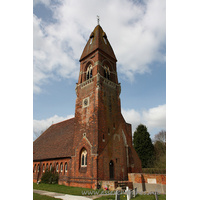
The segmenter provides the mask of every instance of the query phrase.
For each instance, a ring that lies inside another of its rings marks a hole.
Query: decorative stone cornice
[[[107,85],[112,87],[115,88],[119,85],[115,83],[103,77],[102,76],[103,80],[103,83],[107,84]]]
[[[97,77],[97,85],[96,83],[97,89],[100,89],[101,87],[101,83],[100,85],[101,81],[100,80],[102,77],[103,81],[102,80],[103,84],[104,84],[113,88],[116,88],[118,92],[119,96],[121,92],[121,87],[120,83],[118,84],[111,81],[107,79],[101,75],[100,74],[98,71],[97,75],[96,75],[89,79],[83,82],[84,83],[77,84],[75,88],[76,94],[77,96],[77,90],[80,85],[81,89],[86,86],[87,86],[92,83],[93,83],[95,77]]]
[[[78,85],[79,86],[80,84],[81,88],[93,82],[94,80],[94,78],[95,76],[91,78]]]

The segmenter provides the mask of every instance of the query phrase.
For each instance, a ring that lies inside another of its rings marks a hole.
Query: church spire
[[[115,56],[114,52],[109,42],[106,34],[103,30],[101,26],[98,24],[90,35],[89,39],[84,49],[80,59],[80,62],[85,58],[93,53],[98,50],[105,54],[115,61],[116,62],[117,60]],[[98,15],[97,21],[99,24],[99,17]]]

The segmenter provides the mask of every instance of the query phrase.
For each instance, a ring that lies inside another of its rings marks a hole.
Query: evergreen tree
[[[133,145],[137,153],[140,158],[142,163],[142,167],[144,168],[148,167],[153,163],[151,163],[153,159],[154,151],[154,147],[151,140],[150,135],[147,130],[147,127],[142,124],[140,124],[136,129],[133,136]]]

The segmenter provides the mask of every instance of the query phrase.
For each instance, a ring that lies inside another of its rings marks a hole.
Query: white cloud
[[[146,125],[150,128],[156,128],[165,129],[166,127],[166,105],[159,105],[158,107],[152,108],[147,111],[143,111],[142,116],[143,114],[143,119],[146,123]]]
[[[78,68],[80,67],[75,64],[75,60],[66,53],[65,52],[62,47],[63,45],[63,41],[58,36],[54,36],[53,31],[49,35],[48,32],[50,28],[51,30],[51,27],[45,27],[44,23],[34,15],[33,17],[34,33],[34,41],[33,48],[34,46],[33,55],[33,60],[34,66],[33,73],[34,87],[33,85],[34,93],[38,93],[41,92],[41,85],[49,81],[49,78],[58,77],[63,77],[70,78],[68,77],[77,78],[78,76]]]
[[[132,131],[134,131],[139,124],[142,123],[142,118],[141,114],[133,109],[126,110],[122,109],[122,114],[124,117],[127,123],[130,123],[132,126]]]
[[[134,132],[136,128],[139,124],[143,124],[146,126],[147,126],[149,132],[155,134],[155,131],[162,130],[160,129],[165,129],[166,131],[166,105],[159,105],[158,107],[150,108],[150,109],[146,111],[138,112],[133,109],[129,110],[126,110],[122,109],[122,113],[127,123],[131,123],[132,125],[132,131]]]
[[[69,119],[74,117],[74,115],[69,115],[66,117],[60,117],[56,115],[53,115],[55,116],[46,119],[40,120],[33,120],[33,132],[40,133],[41,131],[45,131],[48,128],[53,124]]]
[[[165,62],[165,56],[159,51],[164,43],[165,45],[165,25],[165,11],[166,9],[165,0],[145,0],[143,5],[135,1],[123,0],[112,0],[108,1],[104,0],[84,0],[71,1],[65,0],[56,6],[47,1],[35,1],[34,5],[40,2],[46,4],[44,5],[53,11],[53,18],[57,21],[52,24],[47,24],[35,16],[33,17],[34,25],[34,93],[41,92],[41,87],[50,77],[54,76],[78,79],[79,66],[78,61],[88,38],[91,32],[97,24],[96,19],[96,15],[100,15],[100,23],[106,33],[118,60],[118,70],[123,74],[126,79],[133,80],[135,73],[143,74],[151,71],[148,65],[155,61]]]

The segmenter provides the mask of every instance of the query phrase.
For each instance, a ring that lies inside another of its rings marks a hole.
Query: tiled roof
[[[71,156],[71,151],[73,143],[74,131],[74,124],[75,118],[71,118],[71,119],[66,120],[56,124],[51,125],[48,129],[33,142],[33,160],[41,160],[54,158],[69,157]]]
[[[80,61],[91,53],[98,49],[102,51],[111,57],[115,60],[117,61],[113,50],[109,42],[105,33],[100,25],[97,25],[94,30],[91,34],[89,39],[85,47],[81,56]],[[90,39],[93,38],[91,45],[90,43]]]

